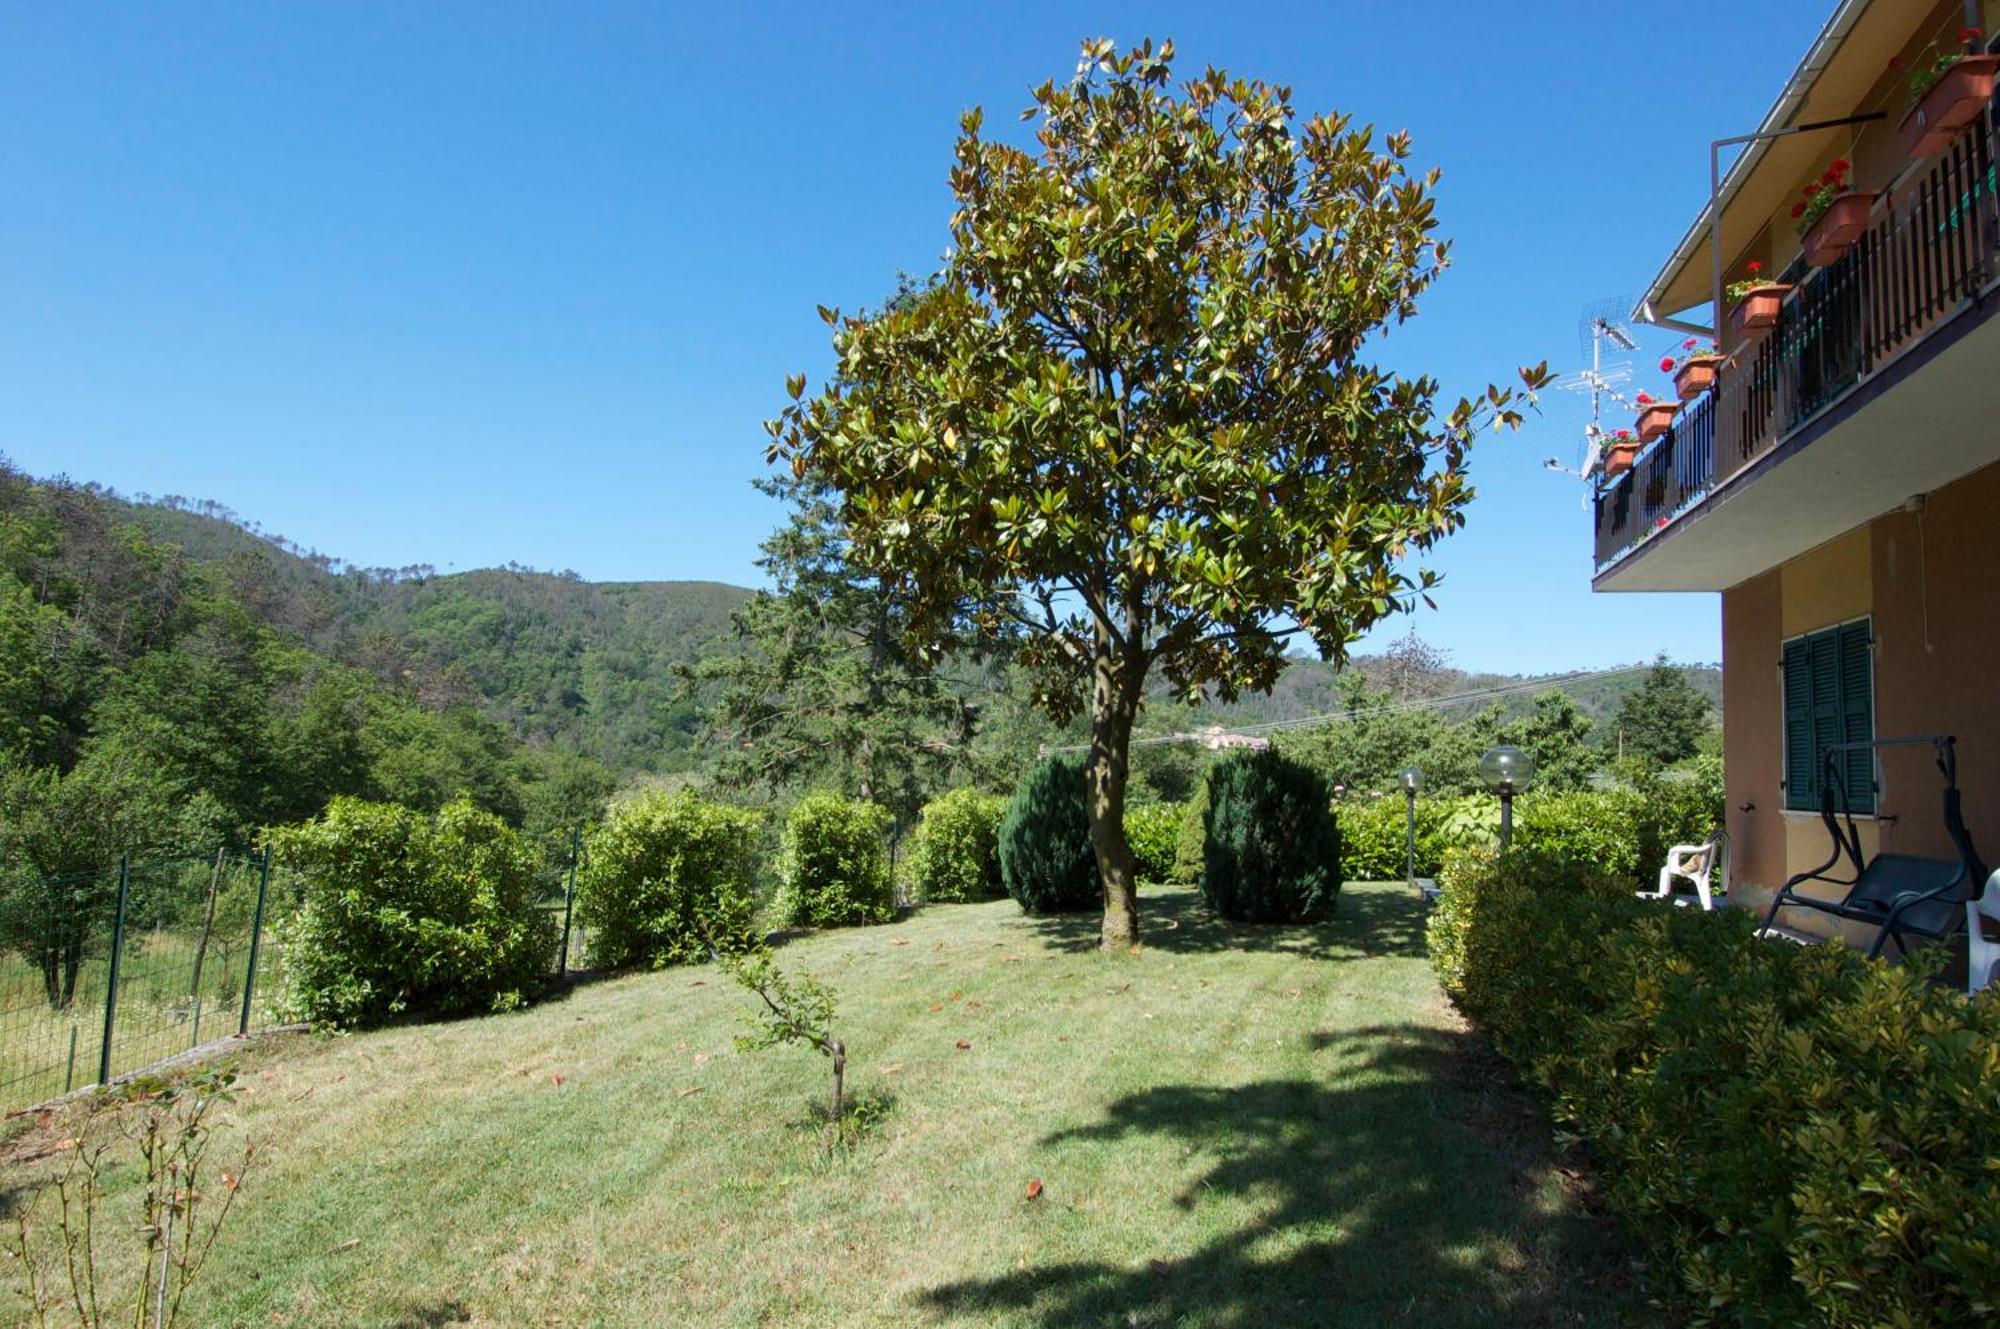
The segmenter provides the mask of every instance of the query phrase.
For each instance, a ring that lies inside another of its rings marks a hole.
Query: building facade
[[[1830,742],[1944,733],[1957,737],[1966,822],[1987,857],[2000,856],[2000,319],[2000,209],[1996,209],[1996,117],[1987,50],[2000,2],[1849,0],[1836,10],[1755,133],[1649,288],[1636,317],[1715,341],[1724,358],[1710,388],[1682,402],[1671,427],[1596,494],[1594,588],[1603,593],[1712,590],[1721,594],[1731,902],[1761,909],[1790,875],[1825,862],[1830,844],[1818,817],[1821,754]],[[1866,849],[1953,858],[1929,750],[1893,748],[1844,756],[1838,773]],[[1846,170],[1845,236],[1801,236],[1795,215],[1814,188]],[[1823,934],[1832,920],[1803,909],[1785,923]],[[1735,297],[1760,284],[1767,311]],[[1697,160],[1708,144],[1680,145]]]

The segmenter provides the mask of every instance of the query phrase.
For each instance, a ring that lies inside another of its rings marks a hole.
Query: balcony
[[[1878,198],[1867,232],[1830,268],[1811,269],[1798,262],[1779,279],[1793,284],[1776,325],[1758,341],[1735,346],[1714,390],[1684,407],[1671,428],[1594,500],[1596,587],[1601,590],[1718,590],[1738,583],[2000,457],[2000,391],[2000,322],[1989,326],[1987,292],[2000,272],[2000,214],[1996,214],[1994,131],[1979,122],[1934,161],[1914,164]],[[1922,389],[1903,382],[1922,369]]]

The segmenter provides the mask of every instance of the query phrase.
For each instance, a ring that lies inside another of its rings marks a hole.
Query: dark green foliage
[[[408,1012],[450,1013],[509,1010],[524,1004],[549,976],[559,928],[551,913],[538,906],[538,865],[533,851],[502,820],[461,800],[432,815],[393,805],[338,798],[318,821],[277,829],[270,837],[276,863],[302,880],[302,904],[279,927],[284,959],[285,1005],[293,1017],[337,1025],[368,1024]]]
[[[963,902],[993,899],[1005,893],[999,865],[998,830],[1008,804],[1005,798],[969,788],[956,789],[927,804],[911,837],[907,862],[910,880],[917,898],[926,902]]]
[[[1259,923],[1307,921],[1326,916],[1336,904],[1340,885],[1338,832],[1329,806],[1327,785],[1315,771],[1272,750],[1241,753],[1218,764],[1210,775],[1201,889],[1210,906],[1227,919]]]
[[[1401,880],[1408,866],[1408,807],[1403,796],[1388,795],[1374,800],[1341,802],[1337,808],[1341,839],[1342,876],[1349,881]],[[1449,797],[1419,797],[1416,806],[1417,833],[1415,871],[1418,877],[1436,878],[1446,855],[1457,848],[1491,845],[1498,831],[1498,806],[1490,794]]]
[[[1615,740],[1625,754],[1657,765],[1668,765],[1697,755],[1703,737],[1712,727],[1710,699],[1690,686],[1684,670],[1670,664],[1664,654],[1660,656],[1638,689],[1624,697],[1615,720]]]
[[[2000,1296],[2000,1207],[1993,1204],[1991,1159],[2000,1155],[1999,1003],[1928,982],[1929,958],[1891,967],[1838,945],[1804,948],[1755,941],[1747,912],[1681,910],[1631,898],[1629,884],[1573,856],[1522,851],[1454,860],[1429,929],[1433,962],[1448,993],[1548,1097],[1561,1128],[1584,1141],[1607,1184],[1607,1198],[1655,1243],[1695,1322],[1763,1326],[1969,1325],[1988,1322]]]
[[[1003,883],[1008,893],[1031,915],[1048,915],[1098,908],[1103,899],[1090,837],[1083,764],[1079,757],[1060,755],[1047,758],[1030,771],[1011,798],[999,830],[999,856]]]
[[[894,820],[886,807],[821,791],[804,797],[787,815],[779,856],[780,889],[773,909],[780,921],[791,926],[832,927],[886,922],[894,915],[895,901],[886,838]]]
[[[643,966],[657,968],[703,960],[710,945],[737,950],[754,940],[755,843],[759,817],[751,811],[704,801],[685,788],[676,792],[653,791],[616,807],[605,823],[589,831],[577,887],[577,921],[590,938],[592,962],[605,967]]]
[[[1184,805],[1177,803],[1143,803],[1126,806],[1124,822],[1128,841],[1136,858],[1141,879],[1154,882],[1172,881],[1185,811]]]
[[[691,687],[711,699],[705,713],[710,763],[718,780],[729,787],[780,790],[815,784],[882,803],[906,822],[915,818],[927,791],[941,783],[967,736],[970,714],[944,674],[910,648],[904,636],[904,614],[882,578],[850,564],[836,504],[823,487],[786,476],[755,481],[761,491],[791,503],[791,519],[762,544],[758,565],[773,579],[774,589],[756,594],[732,616],[739,650],[712,655],[680,671]]]

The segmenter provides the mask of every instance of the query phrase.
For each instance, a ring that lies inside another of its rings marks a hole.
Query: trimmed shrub
[[[1207,812],[1209,805],[1208,783],[1205,778],[1196,785],[1192,794],[1183,807],[1170,878],[1176,883],[1197,884],[1201,877],[1205,849]]]
[[[994,899],[1004,894],[999,865],[998,830],[1008,800],[967,787],[951,791],[925,805],[912,837],[907,861],[909,878],[918,898],[930,902],[964,902]]]
[[[1172,879],[1183,821],[1184,805],[1172,803],[1147,803],[1128,806],[1125,811],[1124,824],[1128,841],[1137,861],[1139,878],[1147,881],[1164,882]]]
[[[1296,922],[1324,917],[1335,906],[1340,886],[1339,839],[1323,777],[1309,767],[1271,750],[1240,754],[1217,765],[1210,775],[1202,890],[1210,906],[1227,919],[1251,922]]]
[[[1429,928],[1433,960],[1443,986],[1551,1101],[1558,1123],[1589,1145],[1613,1204],[1659,1245],[1695,1322],[1761,1325],[1955,1325],[1985,1322],[2000,1299],[2000,1217],[1990,1159],[2000,1155],[1999,997],[1971,999],[1925,981],[1942,949],[1893,967],[1838,945],[1803,948],[1755,941],[1747,912],[1680,910],[1630,898],[1628,884],[1572,855],[1519,851],[1453,860]]]
[[[323,1024],[360,1025],[414,1012],[446,1014],[521,1007],[551,976],[558,937],[556,921],[537,901],[537,866],[533,852],[505,822],[461,799],[430,815],[402,806],[341,797],[317,821],[273,830],[269,837],[276,863],[298,874],[302,897],[299,908],[277,924],[285,963],[282,1005],[289,1017]]]
[[[1060,755],[1048,758],[1029,772],[1010,800],[999,830],[999,854],[1003,885],[1028,915],[1043,915],[1079,911],[1102,906],[1103,892],[1090,839],[1083,762],[1079,757]]]
[[[644,966],[656,969],[705,959],[710,936],[718,947],[737,950],[754,939],[756,838],[761,818],[749,810],[701,800],[690,789],[654,791],[615,807],[606,823],[589,832],[577,888],[577,920],[589,937],[592,962],[606,967]]]
[[[773,911],[788,926],[835,927],[887,922],[894,915],[895,901],[886,836],[894,820],[890,811],[877,804],[824,792],[809,795],[794,806],[786,820],[779,853],[780,887]]]

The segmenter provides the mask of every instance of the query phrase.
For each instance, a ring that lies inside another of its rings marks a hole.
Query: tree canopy
[[[1435,379],[1386,371],[1368,358],[1386,327],[1406,320],[1449,261],[1430,195],[1437,173],[1413,171],[1407,134],[1375,135],[1343,114],[1297,117],[1287,89],[1210,70],[1174,89],[1172,43],[1128,50],[1088,41],[1074,78],[1034,90],[1035,150],[985,138],[981,110],[964,115],[953,168],[952,251],[933,284],[873,315],[822,314],[833,327],[838,373],[810,397],[802,374],[787,383],[792,402],[771,424],[771,459],[836,491],[854,560],[880,573],[905,606],[907,634],[928,657],[952,650],[970,633],[1019,630],[1039,704],[1060,721],[1086,708],[1092,720],[1088,779],[1093,839],[1106,897],[1103,945],[1121,947],[1136,937],[1132,858],[1121,825],[1131,728],[1155,669],[1185,696],[1269,688],[1296,636],[1338,661],[1356,636],[1421,596],[1437,578],[1415,560],[1465,520],[1468,449],[1483,426],[1520,422],[1518,393],[1492,386],[1444,411]],[[1546,379],[1540,368],[1521,372],[1530,391]]]

